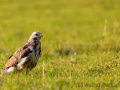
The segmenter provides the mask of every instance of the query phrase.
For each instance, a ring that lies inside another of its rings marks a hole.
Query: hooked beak
[[[40,37],[43,37],[42,33],[41,35],[40,33]]]
[[[41,36],[42,37],[43,37],[42,33]]]

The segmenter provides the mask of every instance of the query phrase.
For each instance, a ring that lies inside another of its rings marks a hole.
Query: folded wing
[[[29,43],[26,44],[22,47],[17,50],[9,59],[4,68],[8,68],[12,66],[16,66],[21,60],[23,58],[28,56],[32,51],[30,47],[31,47],[33,46]]]

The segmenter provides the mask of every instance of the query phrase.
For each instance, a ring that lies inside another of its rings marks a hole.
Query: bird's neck
[[[29,38],[28,42],[32,42],[35,43],[36,41],[39,42],[39,39],[37,38]]]

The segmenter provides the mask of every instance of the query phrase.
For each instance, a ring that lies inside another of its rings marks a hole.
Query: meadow
[[[42,55],[36,67],[32,71],[27,74],[24,72],[7,75],[3,75],[0,79],[0,90],[120,90],[120,1],[118,0],[0,0],[0,69],[2,69],[7,61],[10,55],[11,55],[20,47],[26,43],[31,33],[35,31],[39,31],[43,34],[43,38],[41,39],[42,47]]]

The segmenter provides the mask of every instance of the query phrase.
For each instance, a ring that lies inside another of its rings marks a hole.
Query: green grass
[[[120,53],[119,55],[120,49],[120,1],[118,0],[0,0],[0,69],[2,69],[7,61],[8,57],[12,54],[21,46],[25,44],[30,35],[34,31],[38,31],[42,32],[43,36],[44,36],[41,41],[42,43],[42,50],[43,54],[39,62],[35,68],[30,72],[26,76],[25,72],[7,75],[0,77],[0,90],[81,90],[79,89],[86,90],[105,90],[103,89],[110,90],[119,90],[120,84]]]

